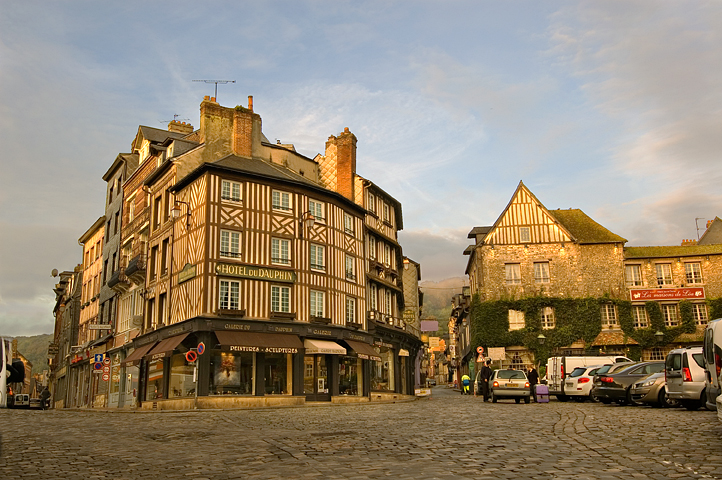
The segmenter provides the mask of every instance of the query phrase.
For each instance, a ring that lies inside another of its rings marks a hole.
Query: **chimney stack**
[[[354,190],[356,163],[356,149],[357,139],[347,126],[342,133],[337,136],[330,136],[326,144],[326,157],[325,162],[331,170],[330,178],[336,179],[328,187],[336,190],[337,192],[354,201]]]
[[[248,98],[248,110],[251,110],[249,111],[253,112],[253,96],[249,95]]]
[[[168,131],[173,132],[187,134],[191,134],[194,130],[193,126],[189,123],[177,121],[178,120],[172,120],[168,125]]]

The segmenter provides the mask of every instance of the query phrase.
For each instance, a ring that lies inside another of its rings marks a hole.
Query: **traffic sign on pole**
[[[195,351],[191,350],[192,351],[188,351],[185,356],[187,361],[190,363],[192,363],[196,361],[197,359],[197,354]]]
[[[201,341],[198,345],[197,350],[198,355],[202,355],[204,353],[205,349],[205,344],[202,342]]]
[[[485,349],[481,346],[477,347],[477,353],[482,354],[483,354],[484,350]]]

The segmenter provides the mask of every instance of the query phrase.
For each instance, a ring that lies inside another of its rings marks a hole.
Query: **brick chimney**
[[[168,131],[173,132],[185,134],[191,134],[194,130],[193,126],[189,123],[172,120],[168,125]]]
[[[201,113],[200,122],[199,141],[205,144],[205,149],[203,154],[205,161],[212,161],[223,157],[231,153],[236,155],[248,157],[260,156],[261,140],[261,116],[252,112],[252,97],[249,96],[249,109],[239,105],[234,108],[223,107],[218,104],[213,97],[206,96],[200,106]]]
[[[329,181],[327,187],[333,189],[353,201],[354,199],[354,180],[356,168],[356,147],[357,139],[354,134],[350,132],[347,126],[342,133],[337,136],[330,136],[326,144],[325,162],[327,168],[331,170],[331,175],[326,176]]]

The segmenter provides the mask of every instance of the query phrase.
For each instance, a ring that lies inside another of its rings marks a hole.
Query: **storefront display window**
[[[110,394],[118,394],[120,390],[120,379],[121,381],[120,372],[120,365],[118,359],[116,358],[113,363],[111,368],[110,389]]]
[[[146,401],[159,399],[163,399],[164,388],[163,359],[155,360],[148,363],[147,371],[146,392]]]
[[[174,398],[191,397],[195,395],[194,366],[188,364],[184,354],[176,354],[171,357],[171,365],[169,389],[169,398]]]
[[[363,395],[363,377],[362,360],[356,357],[346,356],[341,356],[339,359],[339,395]]]
[[[136,366],[127,365],[125,368],[125,394],[124,405],[133,405],[137,402],[138,388],[139,368]]]
[[[374,347],[381,361],[371,360],[371,376],[370,381],[371,390],[376,391],[394,391],[394,349],[387,347],[382,346],[378,347]]]
[[[292,354],[265,354],[265,394],[270,395],[276,394],[285,395],[292,395]]]
[[[255,354],[251,352],[223,352],[219,350],[214,350],[210,352],[210,368],[211,376],[209,386],[209,395],[253,395],[254,379],[253,375],[254,369],[254,358]]]

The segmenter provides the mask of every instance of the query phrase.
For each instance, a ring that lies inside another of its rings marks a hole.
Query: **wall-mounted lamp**
[[[186,205],[186,229],[189,230],[191,225],[191,208],[189,203],[179,200],[175,200],[174,205],[171,211],[173,218],[179,218],[182,212],[180,205]]]
[[[306,211],[299,218],[300,233],[299,236],[302,240],[304,237],[304,231],[309,230],[315,223],[315,218],[310,211]]]
[[[404,257],[403,260],[403,266],[405,270],[408,270],[410,265],[410,262],[408,258]]]
[[[541,333],[537,336],[537,340],[539,344],[540,345],[544,345],[545,341],[546,341],[546,337]]]
[[[658,343],[661,343],[664,339],[664,334],[662,331],[658,330],[654,335]]]

